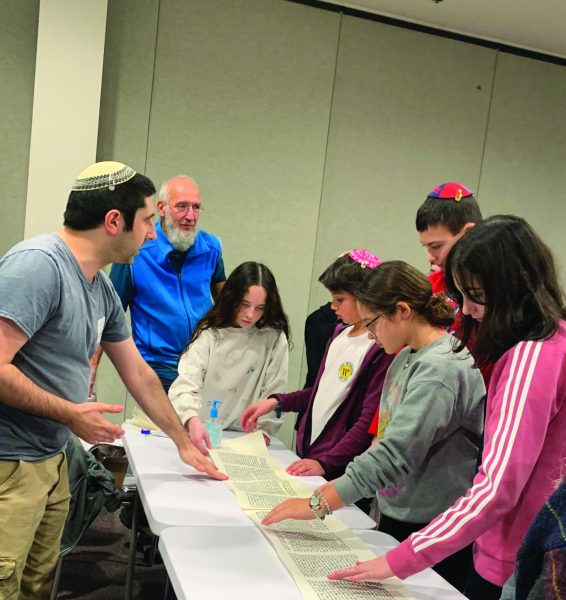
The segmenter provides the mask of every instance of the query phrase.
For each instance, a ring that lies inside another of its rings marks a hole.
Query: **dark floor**
[[[88,600],[123,600],[128,558],[129,530],[124,527],[118,518],[118,512],[110,513],[103,510],[84,536],[77,548],[64,559],[57,600],[83,599]],[[150,567],[144,564],[142,554],[137,551],[133,590],[133,599],[161,600],[164,596],[166,573],[164,566],[160,563]]]

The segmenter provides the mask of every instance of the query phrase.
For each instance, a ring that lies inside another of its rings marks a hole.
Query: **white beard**
[[[192,231],[182,231],[172,220],[167,210],[165,216],[166,236],[172,245],[177,251],[186,252],[193,245],[198,231],[196,228]]]

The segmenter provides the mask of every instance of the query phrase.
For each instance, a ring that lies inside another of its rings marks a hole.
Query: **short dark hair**
[[[387,316],[391,316],[396,312],[398,302],[406,302],[415,313],[431,324],[437,326],[447,326],[452,324],[454,320],[454,314],[444,294],[433,294],[431,284],[427,277],[414,267],[402,261],[386,261],[370,273],[364,283],[357,291],[355,295],[358,302],[373,311],[381,313]]]
[[[146,198],[155,194],[156,190],[151,180],[142,174],[136,173],[131,179],[116,186],[111,192],[107,187],[100,189],[84,191],[71,191],[64,214],[64,226],[76,230],[82,231],[94,229],[104,222],[105,215],[111,210],[119,210],[124,218],[124,231],[131,231],[137,210],[144,207]]]
[[[563,290],[559,284],[553,255],[548,247],[524,219],[511,215],[497,215],[489,218],[473,228],[455,244],[448,257],[446,268],[446,284],[450,294],[462,307],[463,298],[456,285],[456,279],[464,294],[472,301],[485,305],[485,313],[480,324],[468,315],[464,316],[457,335],[461,342],[456,350],[462,350],[471,340],[476,364],[481,367],[497,360],[508,350],[521,340],[544,340],[557,331],[559,320],[566,317],[566,304]],[[478,287],[483,291],[478,295]]]
[[[462,198],[458,202],[454,199],[428,197],[418,209],[416,217],[416,229],[420,232],[426,231],[429,227],[438,226],[444,226],[454,235],[458,234],[467,223],[480,223],[483,219],[479,206],[475,197],[472,195]]]
[[[256,323],[256,328],[270,327],[284,332],[288,340],[290,340],[290,329],[287,316],[284,311],[274,276],[267,266],[257,262],[249,261],[239,265],[232,272],[224,284],[214,305],[207,314],[200,322],[189,344],[195,341],[204,330],[212,328],[224,328],[234,326],[236,315],[249,288],[255,285],[264,287],[266,293],[266,304],[264,314]]]
[[[368,274],[372,269],[368,267],[362,267],[362,265],[350,257],[349,252],[337,258],[337,259],[323,271],[318,280],[332,293],[336,293],[342,291],[355,295],[356,291],[366,278]]]

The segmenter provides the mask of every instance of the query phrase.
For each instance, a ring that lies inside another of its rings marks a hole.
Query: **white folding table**
[[[182,461],[172,440],[165,436],[141,434],[139,429],[126,426],[123,440],[131,469],[136,481],[137,490],[131,529],[129,558],[125,589],[125,600],[130,600],[134,574],[139,500],[141,500],[152,533],[159,536],[165,528],[189,527],[242,528],[254,530],[254,524],[242,511],[235,497],[225,484],[200,473]],[[372,519],[356,507],[346,507],[333,513],[351,529],[372,529],[377,525]],[[273,439],[268,451],[284,468],[299,458],[277,439]],[[326,481],[321,477],[300,477],[301,481],[313,491]],[[236,437],[243,434],[236,432],[222,432],[226,438]]]
[[[159,549],[178,600],[199,600],[203,598],[227,598],[234,600],[300,600],[302,596],[293,579],[280,560],[273,548],[258,528],[228,527],[176,527],[163,530],[159,542]],[[406,587],[416,600],[465,600],[464,596],[430,568],[405,580]],[[397,540],[381,531],[355,531],[371,548],[378,555],[397,545]]]
[[[127,429],[123,439],[131,469],[136,479],[137,488],[152,532],[158,536],[165,527],[184,526],[254,526],[241,510],[235,497],[223,482],[211,479],[182,462],[173,443],[169,438],[152,435],[141,435],[139,430]],[[356,507],[346,507],[333,513],[351,529],[372,529],[377,525],[370,517]],[[285,467],[298,458],[279,441],[274,439],[269,449],[270,455]],[[300,481],[313,490],[326,482],[322,477],[300,477]],[[242,435],[235,432],[222,432],[227,438]]]

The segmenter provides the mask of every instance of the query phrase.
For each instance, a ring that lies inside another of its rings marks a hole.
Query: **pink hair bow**
[[[368,268],[373,269],[380,265],[382,261],[376,256],[371,253],[367,250],[363,249],[355,249],[349,252],[349,257],[356,262],[361,265],[362,268]]]

